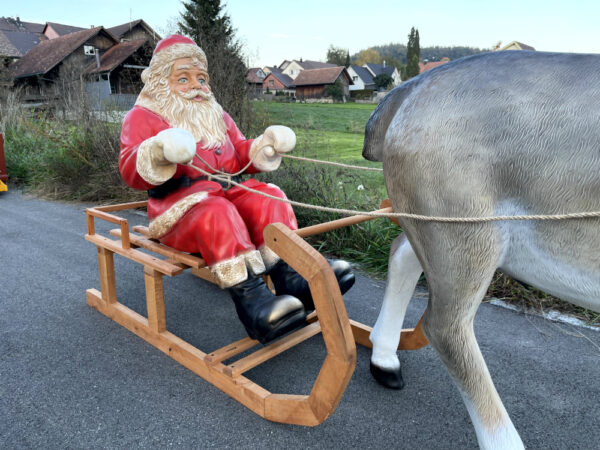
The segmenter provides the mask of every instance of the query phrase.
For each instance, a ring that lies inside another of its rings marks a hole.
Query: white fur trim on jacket
[[[175,173],[177,169],[177,165],[166,161],[164,159],[160,142],[156,136],[143,141],[140,145],[137,151],[136,162],[136,169],[139,175],[147,182],[153,185],[160,185],[172,177]]]
[[[210,270],[221,288],[228,288],[236,285],[244,281],[248,278],[248,269],[254,275],[263,274],[265,270],[259,251],[252,250],[241,254],[233,258],[222,261],[210,266]]]
[[[197,192],[185,197],[174,204],[167,210],[150,222],[149,229],[150,235],[154,238],[158,239],[168,233],[174,225],[190,208],[203,200],[208,196],[208,192]]]

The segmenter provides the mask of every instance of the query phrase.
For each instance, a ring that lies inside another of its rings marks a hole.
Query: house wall
[[[364,90],[365,86],[363,81],[354,70],[352,67],[348,67],[347,70],[354,84],[349,86],[349,90]]]
[[[294,79],[298,76],[303,69],[296,61],[292,61],[292,62],[288,64],[282,72],[287,75]]]
[[[48,25],[45,30],[44,33],[45,36],[49,39],[54,39],[60,37],[60,35],[50,26],[52,25]]]
[[[283,90],[287,88],[275,77],[271,74],[269,74],[265,79],[263,83],[263,89],[266,90],[268,89],[272,91],[281,90]]]
[[[114,41],[101,33],[91,38],[87,43],[86,41],[86,45],[92,45],[97,48],[103,51],[106,50],[115,45]],[[81,51],[83,52],[83,46]]]
[[[325,85],[315,85],[313,86],[300,86],[296,87],[296,97],[301,100],[308,98],[320,98],[324,96]]]
[[[402,80],[399,72],[397,68],[395,68],[394,73],[393,71],[392,77],[394,81],[394,86],[397,86],[401,84],[402,82]]]
[[[344,88],[344,95],[348,97],[349,97],[350,84],[348,78],[342,74],[344,73],[342,72],[336,81],[339,80],[342,84]]]

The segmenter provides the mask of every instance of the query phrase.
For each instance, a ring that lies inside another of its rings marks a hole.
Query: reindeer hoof
[[[390,389],[400,390],[404,387],[404,383],[400,367],[396,370],[384,369],[374,365],[371,361],[370,366],[370,371],[372,375],[378,383]]]

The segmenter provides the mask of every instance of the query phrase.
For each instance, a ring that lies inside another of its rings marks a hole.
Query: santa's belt
[[[172,178],[160,185],[147,191],[150,198],[161,198],[165,197],[172,192],[182,188],[186,188],[191,186],[198,181],[212,181],[221,185],[224,191],[233,186],[228,182],[215,179],[211,179],[207,176],[192,178],[185,176],[176,178]],[[236,182],[241,182],[241,176],[232,176],[231,179]]]

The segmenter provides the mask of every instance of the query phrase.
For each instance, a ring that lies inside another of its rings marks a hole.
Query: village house
[[[20,54],[13,57],[10,66],[12,85],[23,88],[25,101],[34,103],[45,102],[59,97],[69,84],[78,79],[85,84],[85,88],[97,108],[107,103],[115,103],[130,107],[141,87],[140,73],[149,63],[153,49],[160,36],[141,19],[107,29],[101,26],[88,29],[50,22],[43,24],[33,24],[2,18],[0,22],[0,43],[7,32],[1,31],[10,25],[20,27],[22,32],[38,36],[38,42]]]
[[[266,92],[275,92],[275,93],[279,91],[292,94],[295,92],[293,84],[294,80],[290,77],[277,68],[273,67],[268,67],[269,72],[266,76],[263,82],[263,91]]]
[[[368,90],[375,91],[375,84],[371,72],[366,68],[361,66],[355,65],[350,65],[347,69],[348,73],[352,80],[353,84],[349,86],[349,91]]]
[[[161,38],[144,20],[140,19],[134,21],[125,23],[114,27],[107,28],[107,30],[122,42],[142,39],[147,40],[152,43],[157,43]]]
[[[296,78],[293,82],[293,86],[295,87],[296,97],[299,101],[326,97],[325,90],[326,86],[334,85],[338,80],[342,84],[345,96],[349,97],[349,86],[354,83],[344,66],[336,66],[332,67],[307,70],[303,70]]]
[[[251,98],[255,98],[260,97],[263,91],[263,83],[267,75],[261,68],[250,68],[247,75],[248,97]]]
[[[498,49],[501,50],[526,50],[535,51],[535,48],[526,44],[517,41],[513,41],[508,44]]]
[[[34,47],[42,41],[46,39],[43,33],[45,24],[40,24],[28,22],[23,22],[17,17],[16,19],[3,17],[0,17],[0,68],[5,67],[24,56],[30,49]]]
[[[387,74],[392,78],[393,82],[393,87],[400,85],[402,82],[401,76],[398,70],[395,66],[387,66],[385,61],[383,61],[383,64],[365,63],[362,67],[366,68],[371,74],[373,78],[381,74]]]
[[[420,72],[418,73],[422,73],[432,69],[441,65],[445,64],[451,60],[447,57],[443,57],[440,61],[436,61],[428,62],[430,61],[419,62],[419,66]]]
[[[291,61],[285,60],[278,68],[283,74],[287,75],[294,80],[303,70],[310,70],[324,68],[329,68],[336,67],[335,64],[306,60],[308,61],[296,60]]]

